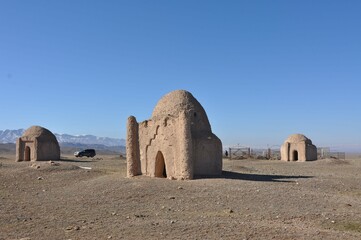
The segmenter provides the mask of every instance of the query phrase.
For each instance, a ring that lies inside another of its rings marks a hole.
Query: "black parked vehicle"
[[[86,150],[79,151],[74,153],[74,156],[77,157],[82,157],[84,156],[89,157],[93,157],[97,154],[96,153],[94,149],[84,149]]]

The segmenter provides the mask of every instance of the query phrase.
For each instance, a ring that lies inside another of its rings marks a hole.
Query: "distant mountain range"
[[[55,135],[57,139],[60,144],[71,144],[78,145],[76,144],[87,145],[103,145],[108,147],[119,146],[125,146],[125,141],[126,140],[122,139],[103,137],[99,137],[92,135],[80,135],[76,136],[67,134],[59,134],[55,133],[54,135]],[[17,138],[21,137],[22,135],[25,131],[25,129],[19,129],[17,130],[0,130],[0,143],[15,143]]]

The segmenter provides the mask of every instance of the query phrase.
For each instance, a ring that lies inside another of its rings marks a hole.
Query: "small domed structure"
[[[39,126],[33,126],[28,128],[21,137],[17,139],[16,148],[16,161],[28,161],[51,160],[56,160],[60,159],[60,149],[59,144],[54,134],[47,129]]]
[[[308,161],[317,160],[317,150],[316,146],[312,144],[312,141],[305,136],[301,134],[294,134],[289,136],[281,147],[281,160],[286,161]]]
[[[159,100],[153,111],[151,119],[138,123],[134,116],[128,117],[127,134],[127,150],[128,176],[133,176],[143,174],[154,177],[166,177],[174,179],[191,179],[195,176],[208,175],[221,175],[222,171],[222,144],[218,137],[213,134],[205,111],[199,102],[195,99],[191,93],[183,90],[177,90],[167,94]]]

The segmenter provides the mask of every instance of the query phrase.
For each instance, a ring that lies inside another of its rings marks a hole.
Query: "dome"
[[[310,143],[312,143],[312,141],[305,136],[301,134],[292,134],[294,135],[290,135],[285,142],[294,143],[296,143],[304,141]]]
[[[201,105],[197,100],[190,92],[183,90],[176,90],[167,94],[160,99],[154,109],[152,114],[152,118],[159,118],[169,116],[178,117],[181,112],[185,112],[194,119],[192,121],[198,130],[205,129],[210,129],[210,125],[205,111]]]
[[[32,126],[26,130],[22,136],[22,137],[31,138],[37,138],[40,140],[52,141],[56,141],[57,143],[57,140],[55,136],[52,132],[45,128],[38,126]]]

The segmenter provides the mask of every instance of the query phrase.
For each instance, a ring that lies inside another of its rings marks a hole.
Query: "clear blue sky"
[[[206,109],[214,133],[220,137],[225,146],[236,144],[258,146],[281,144],[291,133],[304,133],[318,146],[361,145],[361,1],[304,0],[296,1],[209,1],[174,0],[170,1],[142,1],[40,0],[36,1],[0,0],[0,7],[0,130],[26,128],[32,125],[41,125],[56,133],[85,134],[122,138],[126,136],[126,120],[129,115],[135,115],[138,121],[148,120],[156,103],[164,94],[177,89],[189,90]]]

